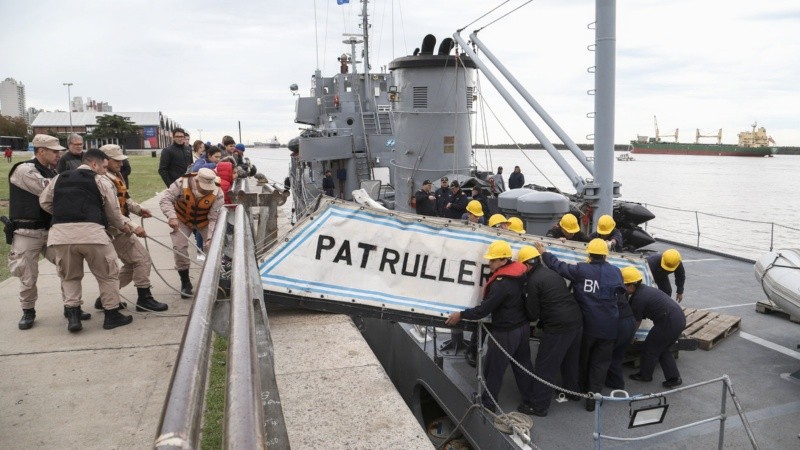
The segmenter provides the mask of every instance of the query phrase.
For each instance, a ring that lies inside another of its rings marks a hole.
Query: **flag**
[[[349,0],[336,0],[338,5],[349,4]]]

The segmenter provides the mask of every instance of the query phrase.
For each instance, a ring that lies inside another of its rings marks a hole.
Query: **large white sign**
[[[481,300],[483,287],[489,276],[488,261],[483,258],[489,244],[498,239],[509,241],[515,253],[524,245],[530,245],[532,240],[541,240],[552,245],[548,249],[560,259],[569,262],[583,261],[587,257],[582,243],[561,244],[555,241],[444,219],[429,219],[413,214],[371,209],[347,202],[325,200],[316,213],[300,221],[266,256],[259,266],[264,290],[320,300],[327,300],[440,317],[474,306]],[[649,285],[651,276],[644,260],[638,257],[632,259],[615,255],[608,260],[617,266],[636,265],[645,275]]]

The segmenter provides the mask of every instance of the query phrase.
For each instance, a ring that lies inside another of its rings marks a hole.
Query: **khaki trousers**
[[[20,282],[19,295],[19,300],[23,309],[33,309],[38,298],[37,282],[39,271],[39,255],[43,256],[53,264],[55,257],[55,252],[46,246],[48,234],[46,230],[24,230],[26,234],[15,233],[13,239],[8,257],[8,267],[11,275],[19,278]]]
[[[113,238],[112,243],[118,257],[124,263],[119,271],[119,289],[127,286],[132,280],[136,288],[150,288],[151,259],[144,246],[138,238],[134,234],[128,235],[123,233]]]
[[[102,304],[105,310],[114,309],[119,305],[119,270],[117,264],[117,254],[110,242],[106,244],[67,244],[51,245],[55,250],[55,262],[61,281],[62,297],[66,307],[77,307],[82,305],[82,287],[81,283],[84,273],[84,259],[88,265],[91,272],[97,280]]]
[[[178,270],[190,269],[190,263],[188,258],[183,255],[188,255],[189,239],[193,230],[193,229],[181,222],[180,222],[177,230],[173,230],[170,235],[173,245],[174,252],[175,268]],[[200,233],[204,242],[207,238],[208,227],[202,229],[198,229],[198,233]]]

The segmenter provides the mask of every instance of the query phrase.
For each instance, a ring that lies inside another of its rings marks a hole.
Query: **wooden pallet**
[[[779,307],[775,304],[769,300],[761,300],[756,303],[756,311],[763,314],[767,314],[777,312],[789,317],[789,320],[795,323],[800,323],[800,318],[793,316]]]
[[[689,338],[695,339],[699,344],[699,348],[705,350],[709,350],[726,337],[737,331],[740,327],[741,317],[716,313],[716,312],[691,308],[682,308],[686,317],[686,326],[684,330],[684,335]]]

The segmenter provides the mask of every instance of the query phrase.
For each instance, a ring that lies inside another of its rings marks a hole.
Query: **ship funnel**
[[[432,55],[436,44],[436,37],[431,34],[429,34],[424,37],[421,48],[420,55]]]
[[[424,38],[421,52],[417,55],[397,58],[388,65],[394,79],[396,92],[392,105],[392,115],[394,135],[389,165],[395,181],[396,209],[406,211],[411,210],[407,202],[422,185],[423,180],[438,180],[443,177],[462,182],[471,176],[471,153],[470,118],[475,113],[473,108],[476,64],[469,57],[460,58],[450,54],[453,47],[453,39],[444,39],[437,54],[433,54],[436,39],[431,34]]]
[[[443,40],[439,46],[438,55],[448,55],[450,52],[455,46],[455,44],[452,38],[448,37]]]

